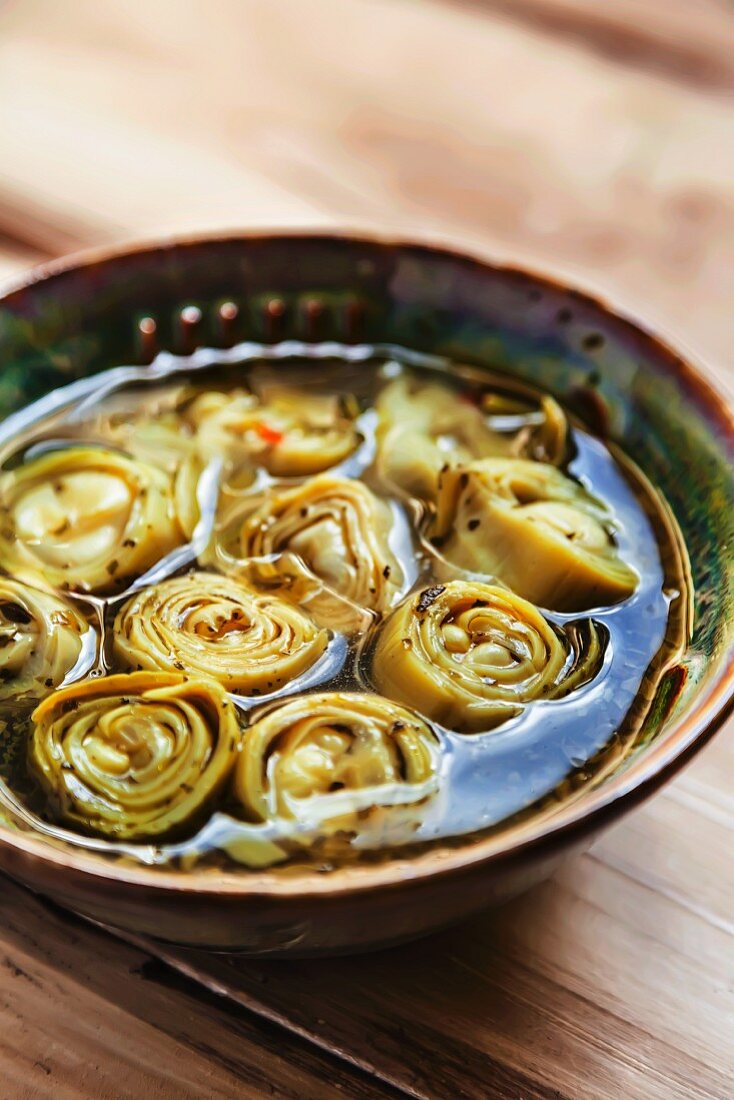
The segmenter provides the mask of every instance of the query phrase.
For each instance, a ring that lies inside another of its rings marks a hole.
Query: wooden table
[[[605,294],[700,356],[720,379],[733,381],[731,307],[734,296],[734,17],[727,0],[488,0],[472,3],[387,0],[196,0],[192,3],[28,0],[0,8],[0,274],[83,245],[146,234],[237,225],[372,225],[439,238],[548,266]],[[546,884],[503,910],[415,945],[369,957],[329,962],[247,961],[120,941],[3,881],[0,892],[0,1094],[4,1098],[249,1097],[592,1098],[729,1098],[734,1077],[734,874],[732,870],[734,731],[730,726],[675,783]]]

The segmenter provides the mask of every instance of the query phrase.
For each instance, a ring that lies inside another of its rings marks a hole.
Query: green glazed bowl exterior
[[[350,237],[288,233],[187,240],[91,254],[39,268],[9,288],[0,302],[0,419],[60,385],[115,365],[148,362],[159,349],[186,353],[198,345],[224,347],[249,340],[392,344],[498,369],[550,391],[631,455],[668,501],[687,542],[695,599],[692,635],[679,666],[661,681],[637,749],[622,767],[550,817],[379,864],[346,868],[330,873],[178,873],[140,867],[42,838],[5,811],[0,811],[0,868],[63,904],[118,927],[179,942],[273,954],[360,950],[419,935],[508,897],[547,875],[563,855],[587,844],[600,829],[654,791],[688,760],[731,711],[734,688],[734,413],[694,367],[649,334],[591,298],[538,275],[424,245]]]

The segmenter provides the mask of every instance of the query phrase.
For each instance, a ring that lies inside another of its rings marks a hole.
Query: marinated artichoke
[[[0,580],[0,701],[19,698],[40,699],[61,683],[80,658],[84,639],[90,631],[89,625],[73,606],[60,598],[32,588],[3,576]]]
[[[347,458],[359,444],[360,436],[354,425],[354,409],[334,395],[320,395],[272,385],[264,392],[262,401],[253,394],[241,391],[226,393],[211,391],[199,395],[186,410],[187,423],[194,429],[198,446],[205,456],[226,453],[236,468],[253,464],[263,466],[273,475],[281,477],[304,477],[327,470]]]
[[[241,531],[240,547],[243,558],[261,558],[273,555],[286,555],[300,559],[311,573],[340,596],[360,608],[383,611],[396,601],[402,582],[402,571],[389,546],[388,540],[393,520],[391,509],[360,482],[321,474],[295,489],[272,492],[245,521]],[[287,558],[282,563],[283,572],[287,573],[289,566]]]
[[[490,426],[497,430],[502,425],[505,438],[511,437],[511,457],[528,458],[558,466],[567,458],[569,425],[565,413],[556,400],[549,395],[543,395],[537,403],[496,392],[488,392],[483,395],[481,405]]]
[[[408,376],[400,376],[386,386],[379,395],[376,405],[379,416],[377,436],[378,450],[376,464],[377,475],[388,486],[397,487],[414,496],[429,500],[434,499],[437,491],[439,471],[447,464],[452,465],[491,455],[511,454],[511,443],[509,439],[491,430],[480,409],[445,385],[420,383]]]
[[[506,589],[477,581],[454,581],[429,588],[403,602],[390,616],[379,633],[373,659],[373,678],[380,691],[417,709],[451,729],[468,733],[489,730],[519,713],[530,700],[557,696],[563,690],[570,656],[574,687],[593,676],[601,658],[600,642],[592,626],[590,653],[576,653],[533,604]]]
[[[445,470],[440,476],[436,518],[428,534],[446,560],[466,571],[496,577],[522,596],[539,605],[559,611],[576,611],[618,602],[633,593],[638,576],[619,557],[609,531],[611,515],[580,486],[549,464],[524,460],[495,458],[472,463],[462,468]]]
[[[329,831],[358,829],[361,815],[372,808],[415,804],[436,792],[439,744],[434,732],[414,714],[394,702],[373,694],[327,693],[298,697],[269,712],[248,730],[234,776],[234,790],[248,819],[257,823],[283,818]]]
[[[376,473],[382,482],[424,500],[436,500],[439,476],[444,467],[453,467],[489,457],[526,456],[556,464],[561,462],[566,455],[567,423],[565,415],[553,398],[545,396],[535,408],[527,402],[512,401],[499,394],[485,394],[480,407],[468,396],[440,383],[424,383],[408,375],[402,375],[387,385],[379,395],[376,405],[378,414]]]
[[[234,706],[220,686],[211,680],[188,680],[181,675],[141,672],[86,681],[58,691],[39,705],[31,716],[34,724],[29,746],[29,763],[59,817],[73,825],[108,838],[134,840],[157,839],[194,828],[211,799],[225,784],[237,755],[241,735]]]
[[[109,449],[87,446],[74,446],[46,453],[1,476],[0,485],[2,520],[0,527],[0,564],[11,573],[28,580],[40,580],[55,587],[98,593],[120,590],[126,582],[143,572],[185,539],[175,514],[170,478],[158,469]]]
[[[116,418],[112,425],[105,425],[105,435],[137,460],[164,472],[171,478],[176,517],[187,539],[191,539],[200,516],[197,493],[199,480],[207,463],[200,453],[191,429],[174,408],[156,411],[154,419],[147,411],[143,416],[138,412]],[[245,484],[252,481],[251,475]]]
[[[255,696],[277,690],[309,669],[326,649],[329,636],[298,609],[276,596],[256,593],[234,579],[196,571],[153,586],[135,595],[119,613],[114,625],[114,649],[119,661],[133,669],[179,669],[196,675],[212,677],[229,690]]]

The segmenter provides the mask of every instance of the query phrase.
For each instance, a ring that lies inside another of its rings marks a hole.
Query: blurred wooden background
[[[27,0],[0,2],[0,276],[85,245],[181,231],[255,225],[345,225],[419,234],[547,267],[607,296],[698,357],[722,382],[734,388],[731,305],[734,300],[734,12],[728,0],[319,0]],[[415,946],[340,963],[236,963],[209,957],[122,943],[44,906],[9,883],[0,889],[0,1088],[3,1097],[332,1097],[670,1098],[727,1100],[732,1095],[734,1015],[734,733],[730,726],[679,780],[543,887],[501,912]]]

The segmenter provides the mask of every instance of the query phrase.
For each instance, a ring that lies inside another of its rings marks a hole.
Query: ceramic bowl
[[[149,361],[161,349],[185,353],[200,345],[225,347],[246,340],[273,342],[288,340],[388,343],[498,368],[549,390],[630,454],[663,492],[682,528],[690,556],[696,606],[692,634],[681,661],[661,680],[634,750],[618,769],[552,814],[393,860],[329,872],[178,873],[141,867],[43,839],[4,810],[0,819],[0,868],[75,911],[117,927],[182,943],[271,954],[358,951],[426,933],[519,892],[547,875],[564,855],[589,844],[594,836],[669,780],[708,739],[732,708],[734,681],[734,420],[732,409],[688,361],[598,301],[541,276],[422,245],[338,236],[287,234],[188,240],[91,254],[44,266],[16,282],[0,301],[0,417],[62,384],[116,364]]]

